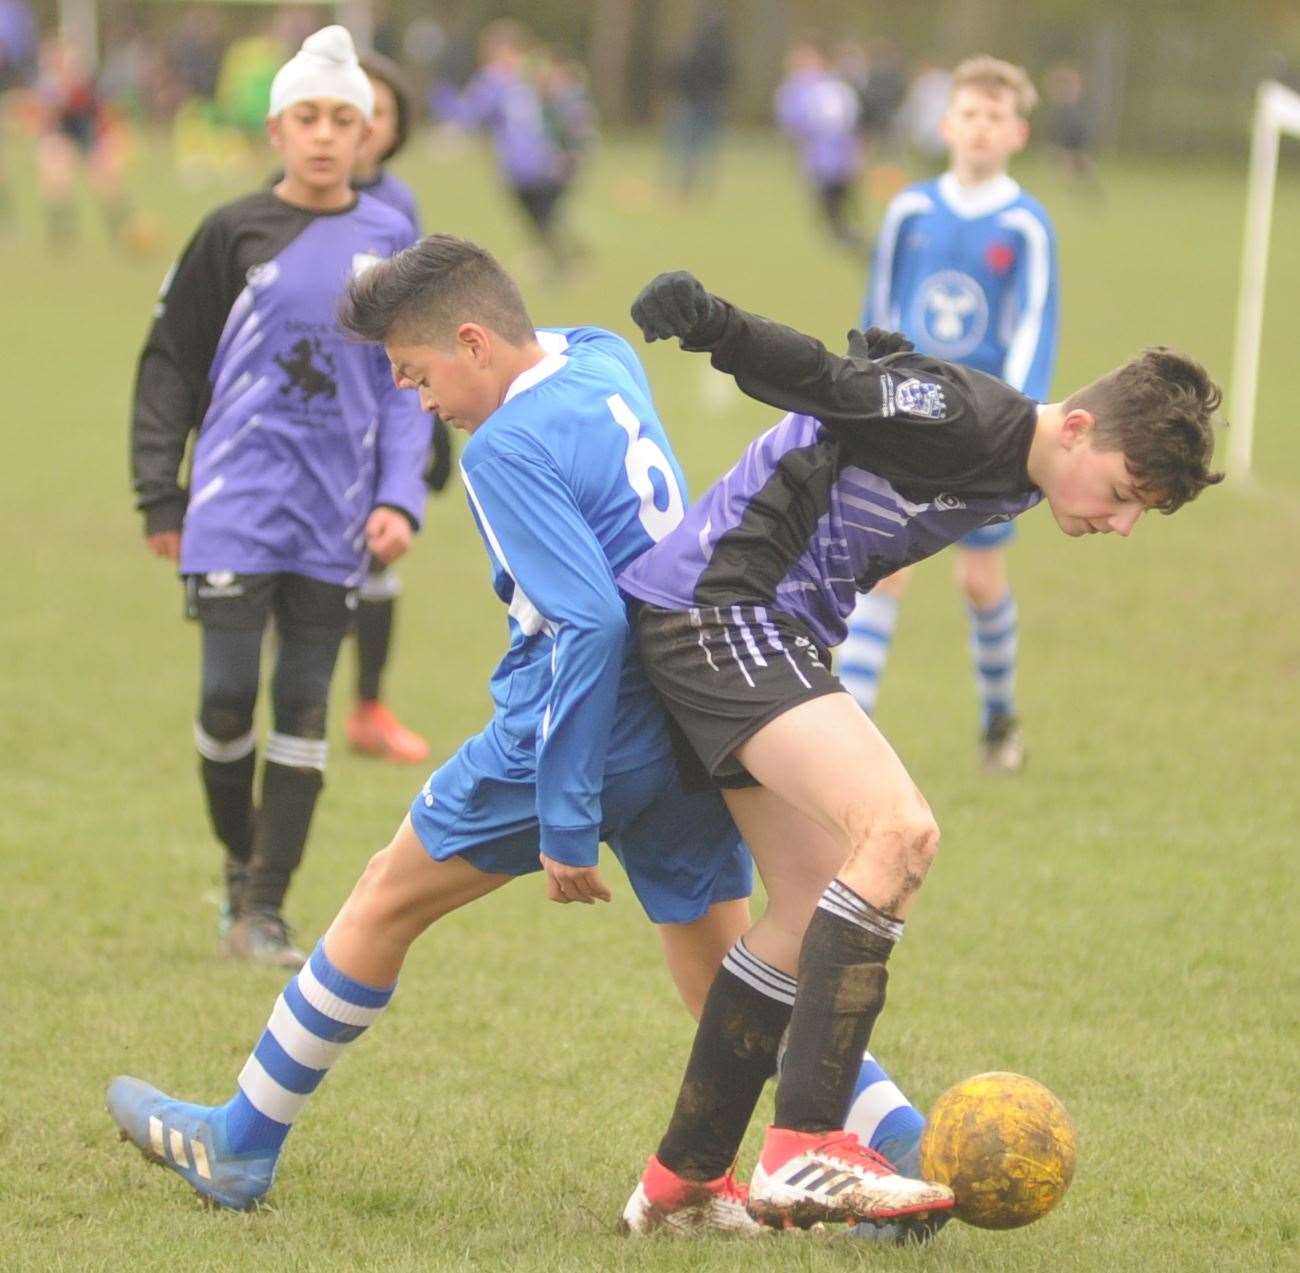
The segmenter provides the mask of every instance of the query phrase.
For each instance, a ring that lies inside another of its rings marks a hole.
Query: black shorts
[[[798,704],[844,688],[832,670],[829,653],[801,621],[780,610],[748,604],[671,611],[644,604],[637,608],[637,636],[644,667],[675,723],[717,785],[728,789],[756,785],[756,781],[733,756],[736,749],[767,723]]]
[[[259,631],[265,627],[268,616],[274,613],[279,632],[287,638],[311,642],[341,640],[349,629],[357,603],[357,590],[292,573],[240,574],[225,570],[184,576],[187,616],[207,627],[230,630]]]

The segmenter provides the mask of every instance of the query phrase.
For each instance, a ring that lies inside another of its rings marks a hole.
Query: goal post
[[[1231,382],[1229,470],[1235,478],[1250,473],[1269,244],[1281,134],[1300,136],[1300,94],[1275,81],[1264,81],[1258,87],[1252,134],[1246,213]]]

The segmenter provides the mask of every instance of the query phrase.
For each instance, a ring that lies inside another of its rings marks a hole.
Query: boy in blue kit
[[[208,215],[168,276],[138,368],[131,439],[134,484],[150,551],[178,564],[203,641],[200,705],[194,730],[209,818],[225,850],[229,955],[258,962],[298,968],[305,957],[291,945],[281,911],[290,878],[301,860],[326,761],[325,721],[329,679],[371,556],[389,562],[405,552],[425,504],[420,471],[429,447],[429,419],[392,384],[383,357],[346,339],[333,314],[350,278],[410,243],[413,231],[404,215],[348,186],[367,129],[374,97],[345,28],[318,30],[277,74],[271,90],[267,129],[285,164],[280,182]],[[265,745],[259,806],[254,805],[255,720],[264,629],[273,614],[279,638],[271,689],[273,723]],[[180,473],[191,432],[197,434],[186,486]]]
[[[889,205],[879,233],[862,325],[902,331],[921,352],[995,375],[1034,401],[1047,400],[1058,337],[1058,287],[1054,234],[1046,212],[1007,175],[1008,160],[1025,146],[1036,94],[1024,69],[983,55],[957,66],[942,130],[950,151],[950,169],[939,178],[904,189]],[[959,542],[958,582],[969,606],[972,657],[982,708],[982,761],[990,772],[1011,772],[1024,765],[1024,746],[1014,698],[1018,627],[1017,608],[1005,573],[1005,549],[1016,534],[1010,521],[973,531]],[[906,570],[886,579],[860,600],[852,617],[839,668],[841,679],[866,712],[873,712],[907,577]]]
[[[550,900],[591,904],[611,897],[596,862],[602,838],[620,855],[642,906],[660,929],[669,967],[688,1006],[697,1012],[722,957],[747,927],[752,874],[747,851],[716,791],[683,791],[661,708],[640,668],[614,575],[681,521],[685,483],[655,412],[643,370],[625,340],[594,327],[535,332],[514,283],[482,248],[450,236],[433,236],[352,281],[345,321],[353,334],[386,344],[396,384],[417,392],[420,406],[470,434],[461,465],[471,507],[492,563],[494,589],[508,609],[509,648],[491,680],[493,719],[427,780],[390,845],[374,857],[316,951],[284,992],[227,1105],[211,1108],[178,1103],[136,1079],[114,1079],[107,1102],[120,1127],[147,1155],[176,1169],[203,1195],[227,1207],[251,1207],[270,1186],[281,1146],[299,1109],[343,1048],[375,1019],[392,994],[407,948],[433,921],[530,871],[545,870]],[[753,1227],[735,1190],[718,1190],[718,1226]]]

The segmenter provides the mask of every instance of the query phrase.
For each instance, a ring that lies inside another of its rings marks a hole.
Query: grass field
[[[198,646],[166,567],[144,553],[126,479],[125,426],[135,358],[165,262],[206,208],[236,189],[182,190],[161,151],[136,168],[139,199],[165,223],[163,253],[150,263],[112,258],[96,225],[75,255],[48,259],[26,194],[23,237],[0,242],[5,461],[0,473],[0,531],[7,545],[0,627],[0,1269],[674,1269],[1227,1270],[1299,1268],[1297,848],[1300,844],[1300,235],[1300,176],[1291,168],[1279,185],[1255,482],[1212,491],[1172,520],[1150,517],[1130,540],[1066,541],[1042,511],[1026,517],[1012,563],[1023,618],[1021,694],[1032,759],[1023,777],[989,782],[974,767],[976,716],[959,605],[944,561],[921,571],[908,597],[879,718],[936,808],[945,845],[897,959],[875,1050],[922,1107],[957,1077],[999,1067],[1032,1073],[1061,1094],[1078,1124],[1082,1155],[1073,1191],[1055,1214],[1021,1233],[987,1234],[953,1224],[930,1250],[899,1252],[811,1237],[774,1241],[629,1244],[614,1235],[614,1221],[668,1114],[691,1033],[626,883],[601,910],[548,907],[535,877],[443,923],[415,948],[392,1011],[322,1087],[290,1139],[270,1207],[249,1217],[204,1212],[178,1183],[118,1144],[101,1100],[105,1080],[125,1070],[193,1099],[224,1099],[282,979],[215,958],[216,855],[202,814],[190,738]],[[594,251],[590,272],[560,289],[527,289],[538,322],[606,324],[630,335],[627,302],[657,269],[689,266],[717,291],[837,341],[856,314],[862,279],[816,236],[803,194],[766,138],[737,145],[712,203],[680,210],[653,195],[654,153],[631,142],[605,148],[573,210]],[[1044,171],[1024,170],[1058,222],[1064,283],[1063,390],[1156,341],[1184,346],[1227,377],[1244,173],[1136,166],[1108,170],[1105,206],[1079,204]],[[463,501],[455,492],[431,505],[427,529],[409,558],[391,697],[443,756],[486,718],[486,679],[505,629]],[[308,856],[288,909],[306,942],[315,939],[424,776],[352,757],[340,737],[352,660],[346,650],[332,714],[335,749]],[[698,491],[772,415],[711,380],[702,362],[658,345],[645,354],[659,407]],[[431,225],[474,236],[525,268],[522,232],[477,152],[448,165],[413,155],[404,163]]]

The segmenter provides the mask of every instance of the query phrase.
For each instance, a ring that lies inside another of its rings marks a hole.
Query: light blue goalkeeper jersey
[[[936,180],[907,187],[890,202],[878,236],[862,323],[904,332],[920,352],[994,375],[1036,402],[1048,400],[1058,338],[1058,286],[1054,232],[1045,210],[1005,174],[973,189],[962,187],[950,171]]]
[[[513,383],[503,404],[471,435],[460,464],[468,497],[491,560],[495,592],[508,605],[509,648],[491,678],[495,731],[520,765],[535,764],[542,852],[572,865],[592,865],[597,859],[604,775],[622,773],[663,759],[671,751],[662,710],[641,669],[616,575],[682,520],[686,484],[656,413],[644,371],[627,341],[608,331],[586,327],[537,332],[548,356]]]

